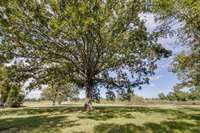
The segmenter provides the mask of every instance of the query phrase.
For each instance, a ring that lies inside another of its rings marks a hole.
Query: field
[[[195,106],[189,105],[153,105],[155,106],[148,105],[132,106],[104,104],[104,105],[99,104],[95,105],[95,110],[90,112],[84,111],[81,104],[64,104],[60,106],[52,107],[48,104],[44,103],[33,102],[35,103],[26,103],[25,107],[21,108],[7,109],[0,109],[0,132],[3,133],[94,133],[159,133],[200,133],[200,106],[196,105]]]

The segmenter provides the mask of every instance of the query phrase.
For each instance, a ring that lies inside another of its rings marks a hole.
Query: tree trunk
[[[52,102],[53,106],[55,106],[57,95],[58,94],[55,94]]]
[[[88,111],[93,110],[92,103],[92,86],[91,82],[87,82],[85,86],[86,97],[85,101],[85,105],[84,106],[85,110],[90,110]]]
[[[4,107],[5,103],[0,100],[0,108]]]
[[[61,105],[62,101],[60,100],[58,100],[58,104]]]

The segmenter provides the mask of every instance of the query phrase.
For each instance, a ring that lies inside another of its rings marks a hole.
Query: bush
[[[133,104],[141,104],[145,103],[145,99],[143,97],[135,95],[134,94],[131,98],[130,103]]]

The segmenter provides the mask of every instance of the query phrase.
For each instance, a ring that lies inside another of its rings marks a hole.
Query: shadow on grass
[[[28,131],[28,132],[32,131],[44,133],[56,133],[61,131],[59,130],[63,127],[71,127],[80,125],[75,123],[78,121],[72,120],[67,120],[67,117],[65,116],[57,116],[43,115],[41,116],[36,116],[24,117],[8,118],[0,119],[0,132],[9,133],[16,133],[20,131]]]
[[[80,111],[85,112],[85,114],[84,116],[80,116],[80,118],[87,118],[97,120],[106,120],[112,118],[120,117],[129,118],[134,118],[131,114],[132,112],[147,113],[158,113],[174,115],[178,117],[183,117],[186,115],[183,111],[168,109],[151,108],[141,107],[116,107],[110,106],[102,107],[95,107],[94,106],[95,110],[90,112],[84,111],[83,107],[79,106],[80,107],[74,107],[61,106],[57,107],[48,107],[30,108],[24,108],[4,110],[0,110],[0,116],[11,115],[32,115],[45,114],[47,113],[52,114],[56,113],[59,114],[76,112]]]
[[[173,132],[180,133],[186,133],[184,132],[191,133],[200,133],[200,128],[198,125],[185,122],[168,121],[164,121],[159,124],[153,123],[146,123],[142,126],[138,126],[134,124],[116,125],[118,124],[101,124],[95,127],[94,128],[94,132],[97,133],[175,133]]]
[[[190,115],[190,119],[198,121],[200,124],[200,114],[192,114],[194,115]]]
[[[0,132],[9,130],[13,133],[20,131],[26,131],[33,130],[36,132],[46,133],[44,132],[53,133],[59,133],[62,127],[69,127],[78,126],[77,121],[72,121],[68,120],[66,116],[56,116],[57,114],[59,115],[76,112],[80,111],[77,117],[81,119],[90,119],[98,121],[105,121],[114,118],[118,118],[133,119],[135,118],[133,112],[144,113],[148,116],[149,115],[159,113],[162,115],[169,115],[174,117],[167,120],[169,121],[163,121],[160,123],[146,123],[142,126],[138,126],[133,124],[118,125],[113,123],[109,124],[104,123],[96,126],[94,129],[96,133],[150,133],[148,132],[157,133],[169,133],[178,132],[182,133],[183,132],[200,133],[200,113],[198,113],[198,109],[186,109],[189,111],[195,111],[195,115],[184,110],[164,109],[155,108],[137,107],[112,107],[114,106],[106,107],[95,107],[95,111],[83,111],[83,107],[68,107],[64,106],[62,107],[48,107],[32,108],[12,109],[4,110],[0,110],[0,116],[5,116],[7,115],[16,116],[11,118],[0,118]],[[181,120],[192,120],[194,123],[189,123]],[[23,115],[34,115],[36,116],[23,117]],[[19,115],[21,117],[15,117]]]
[[[16,108],[10,109],[0,110],[0,116],[11,115],[33,115],[42,114],[51,113],[49,114],[54,113],[59,113],[61,114],[71,112],[83,111],[83,108],[81,107],[71,107],[62,106],[58,107],[40,107],[36,108],[38,107],[28,108]]]
[[[94,111],[88,112],[87,112],[83,115],[79,116],[80,119],[86,119],[101,120],[106,120],[114,118],[133,118],[131,119],[135,118],[131,113],[135,112],[142,113],[149,113],[149,115],[157,113],[160,113],[164,115],[172,115],[176,117],[174,118],[184,118],[189,116],[187,114],[183,112],[178,110],[166,109],[153,108],[137,107],[96,107]]]
[[[82,114],[84,115],[78,116],[78,118],[83,119],[92,119],[97,121],[101,120],[99,121],[105,120],[103,121],[108,120],[114,118],[125,118],[130,119],[131,117],[131,119],[135,118],[131,113],[131,111],[124,112],[120,112],[123,110],[115,109],[116,110],[110,109],[103,110],[101,109],[96,109],[96,110],[84,113]]]

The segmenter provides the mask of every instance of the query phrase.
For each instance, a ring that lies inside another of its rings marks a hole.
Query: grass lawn
[[[16,109],[0,109],[0,132],[3,133],[94,133],[158,133],[200,133],[200,106],[181,106],[163,105],[151,107],[138,106],[102,105],[95,105],[95,110],[90,112],[84,111],[82,109],[82,105],[77,104],[73,105],[66,105],[53,107],[47,106],[40,106],[43,104],[37,103],[28,106],[27,107]],[[34,106],[38,105],[39,107]]]

